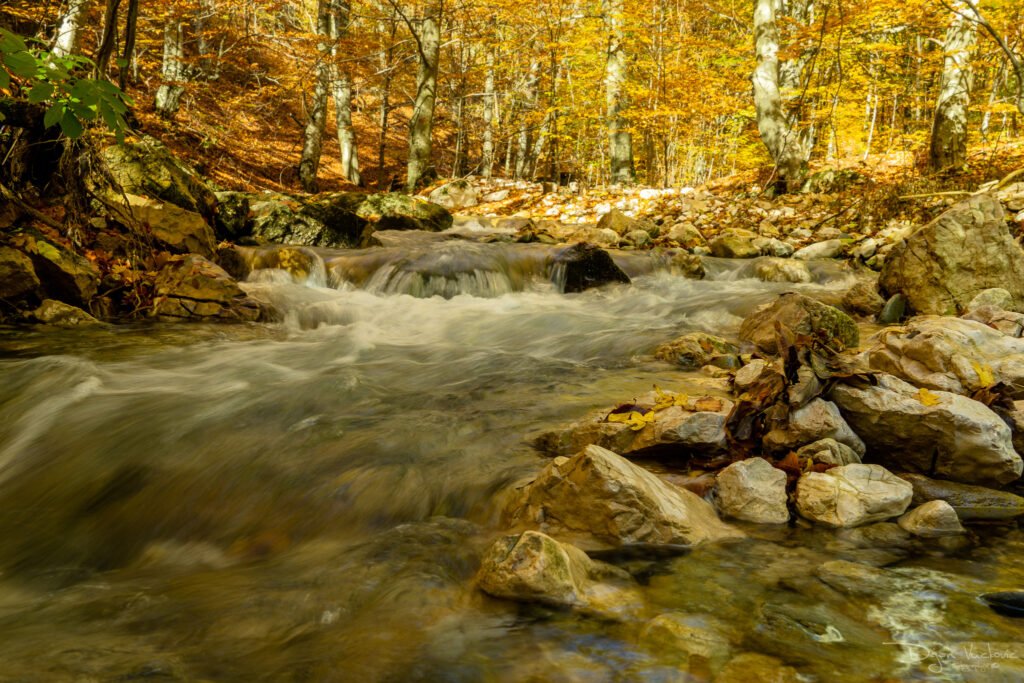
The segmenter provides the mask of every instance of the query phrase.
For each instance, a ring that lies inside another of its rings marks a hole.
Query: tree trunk
[[[604,20],[609,33],[605,75],[606,105],[606,123],[609,139],[609,152],[611,176],[611,183],[631,183],[634,179],[634,165],[631,134],[628,129],[623,113],[625,106],[626,61],[627,57],[622,45],[624,34],[622,26],[623,0],[604,0]]]
[[[336,117],[336,129],[343,175],[348,181],[357,185],[361,184],[356,137],[352,125],[352,78],[347,68],[339,68],[336,61],[338,50],[338,42],[347,35],[351,19],[351,6],[349,0],[332,0],[333,6],[331,28],[331,76]]]
[[[318,45],[318,60],[313,95],[307,111],[307,121],[304,132],[304,140],[298,172],[300,183],[304,191],[312,193],[318,190],[317,175],[322,154],[323,140],[327,114],[329,92],[333,86],[332,79],[334,73],[332,57],[332,44],[330,39],[332,19],[331,12],[331,0],[319,0],[317,7],[317,32],[320,39]]]
[[[976,22],[966,16],[968,6],[960,0],[952,4],[954,10],[944,45],[944,63],[932,129],[929,160],[930,169],[936,171],[952,167],[961,168],[965,165],[967,157],[967,115],[970,102],[971,76],[970,53],[976,41]]]
[[[125,39],[119,69],[119,86],[122,91],[126,89],[129,74],[131,70],[131,65],[134,59],[134,55],[137,33],[140,0],[129,0],[125,25]]]
[[[792,129],[786,115],[779,86],[779,41],[773,0],[755,0],[754,23],[755,49],[757,64],[752,79],[757,125],[763,142],[776,166],[778,178],[776,188],[782,192],[799,190],[806,168],[805,147]]]
[[[494,122],[496,105],[494,59],[494,50],[489,47],[486,57],[486,69],[483,108],[483,130],[481,172],[484,178],[491,178],[494,164]]]
[[[158,113],[165,118],[171,117],[178,111],[181,97],[185,89],[183,85],[186,79],[184,60],[184,23],[179,19],[171,17],[166,22],[164,34],[164,40],[163,59],[161,72],[163,82],[157,90],[155,97],[155,106]]]
[[[414,193],[419,183],[428,171],[431,162],[432,130],[436,93],[440,44],[440,35],[442,4],[438,2],[433,4],[419,22],[416,38],[419,56],[416,94],[413,112],[409,127],[409,155],[407,169],[406,190],[410,193]]]
[[[94,78],[104,78],[110,58],[114,52],[117,40],[117,16],[121,0],[107,0],[107,5],[105,10],[102,36],[94,60]]]
[[[68,7],[64,14],[59,18],[55,31],[52,50],[53,54],[58,57],[65,57],[74,53],[76,49],[79,31],[85,8],[90,0],[70,0]]]

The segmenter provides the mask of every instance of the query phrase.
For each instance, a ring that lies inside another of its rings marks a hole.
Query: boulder
[[[772,303],[756,311],[745,319],[741,325],[739,335],[741,339],[751,342],[768,353],[777,353],[775,322],[779,322],[796,334],[812,336],[838,350],[855,347],[859,344],[859,331],[856,324],[849,316],[838,309],[797,293],[791,292],[782,295]]]
[[[795,668],[784,664],[781,660],[770,656],[752,652],[738,655],[728,662],[715,679],[715,683],[750,683],[754,681],[761,683],[800,683],[803,679]]]
[[[903,293],[913,310],[920,314],[955,315],[962,311],[980,291],[996,287],[1006,289],[1018,306],[1024,303],[1024,251],[1013,239],[1006,225],[1003,209],[995,198],[987,194],[972,197],[955,205],[937,218],[894,246],[886,258],[880,277],[880,286],[891,294]]]
[[[808,283],[812,281],[812,274],[805,263],[789,259],[772,257],[762,257],[754,265],[754,274],[757,279],[768,282]]]
[[[1009,311],[992,306],[982,306],[968,310],[963,316],[963,319],[979,322],[1008,336],[1018,338],[1024,336],[1024,313]]]
[[[739,348],[723,338],[701,332],[693,332],[661,345],[655,349],[654,355],[658,359],[673,363],[690,370],[697,369],[708,364],[717,364],[723,367],[732,367],[738,363]]]
[[[618,235],[623,237],[636,230],[644,230],[650,235],[655,235],[659,233],[658,229],[654,224],[647,221],[638,220],[625,215],[617,209],[613,209],[601,217],[597,224],[597,229],[609,229],[613,231]]]
[[[858,456],[864,456],[865,446],[855,429],[847,423],[836,404],[816,397],[801,408],[791,411],[787,423],[768,432],[763,439],[763,446],[771,452],[784,451],[793,449],[825,439],[832,439],[847,446]]]
[[[250,198],[251,227],[248,234],[260,241],[275,243],[342,248],[359,248],[378,243],[373,237],[374,227],[371,222],[356,214],[365,196],[355,193],[339,193],[333,195],[321,196],[308,201],[283,195],[268,195]]]
[[[758,248],[763,255],[771,257],[782,258],[787,258],[792,256],[795,250],[793,246],[788,243],[775,238],[757,237],[753,242]]]
[[[184,162],[177,158],[158,140],[148,136],[136,143],[128,143],[110,146],[102,150],[101,154],[113,178],[126,193],[145,196],[164,201],[191,212],[197,213],[209,220],[213,219],[217,202],[215,195],[200,176]]]
[[[958,535],[964,533],[964,529],[960,522],[955,509],[945,500],[932,500],[910,510],[897,520],[900,527],[913,535],[925,538],[935,538]]]
[[[254,196],[248,193],[229,191],[216,193],[217,206],[214,218],[214,228],[218,238],[233,240],[251,235],[251,202]]]
[[[551,537],[536,531],[526,531],[518,535],[511,535],[499,539],[485,552],[477,578],[479,588],[490,596],[521,602],[536,603],[558,608],[572,608],[587,611],[597,611],[604,614],[632,606],[637,596],[623,586],[633,583],[628,573],[613,566],[592,560],[581,550],[572,545],[560,543]]]
[[[709,242],[710,251],[713,256],[723,258],[754,258],[761,255],[761,249],[754,243],[758,236],[754,233],[744,230],[735,229],[727,230]]]
[[[984,306],[990,306],[1007,310],[1011,310],[1014,305],[1013,297],[1006,289],[999,287],[986,289],[981,291],[970,300],[966,307],[966,311],[971,311]]]
[[[901,516],[910,505],[913,495],[912,486],[879,465],[852,464],[830,469],[824,473],[812,472],[803,475],[797,482],[796,497],[796,506],[800,515],[809,520],[835,528],[852,527]]]
[[[874,458],[897,469],[928,473],[962,482],[1004,484],[1019,478],[1024,464],[1013,448],[1010,429],[994,412],[980,402],[950,392],[921,390],[893,376],[883,374],[876,376],[877,384],[860,387],[847,384],[835,385],[829,396],[839,407],[845,419],[867,444]]]
[[[702,259],[699,255],[680,251],[671,255],[669,261],[669,268],[672,273],[678,275],[691,279],[703,279],[706,275]]]
[[[919,506],[934,500],[942,500],[951,505],[960,520],[1006,520],[1024,516],[1024,498],[1008,492],[989,488],[930,478],[920,474],[902,473],[898,475],[913,486],[913,504]]]
[[[727,421],[733,406],[730,400],[709,396],[689,396],[682,394],[650,392],[625,406],[597,411],[563,429],[544,433],[534,441],[537,448],[551,455],[572,455],[592,443],[627,456],[656,456],[660,453],[684,453],[691,451],[721,450],[727,447]],[[635,425],[619,418],[627,418],[631,415],[637,416],[643,421]]]
[[[746,521],[762,524],[775,524],[788,522],[789,518],[786,487],[787,479],[785,472],[773,466],[762,458],[750,458],[730,465],[717,474],[716,499],[719,510],[726,516]]]
[[[62,327],[72,327],[98,325],[104,325],[100,321],[81,309],[62,302],[46,298],[32,313],[32,317],[39,323]]]
[[[370,222],[376,230],[421,230],[435,232],[446,230],[453,226],[453,216],[446,208],[420,198],[400,193],[383,193],[370,195],[362,195],[356,211],[358,216]]]
[[[44,292],[51,298],[75,305],[86,305],[97,293],[100,280],[99,270],[92,262],[70,250],[40,238],[33,238],[28,240],[25,250],[31,259],[34,270],[42,285]]]
[[[194,253],[209,258],[213,256],[215,248],[215,239],[213,231],[202,216],[169,203],[129,194],[128,198],[128,208],[134,218],[141,226],[147,235],[151,236],[159,246],[173,253]]]
[[[825,241],[812,244],[797,250],[793,253],[792,258],[800,260],[831,259],[839,257],[842,253],[845,243],[842,239],[831,239]]]
[[[429,193],[429,200],[434,203],[448,210],[453,211],[475,206],[481,201],[477,190],[468,180],[460,179],[436,188]]]
[[[808,459],[817,464],[840,466],[861,463],[861,456],[850,447],[831,438],[825,438],[806,445],[797,450],[797,456],[801,461]]]
[[[614,283],[630,284],[631,280],[618,266],[607,252],[597,246],[584,242],[559,250],[554,256],[551,267],[551,279],[563,293],[578,293],[592,288]]]
[[[720,521],[711,505],[693,493],[666,483],[651,473],[606,449],[592,445],[571,458],[557,457],[530,483],[518,491],[505,510],[505,518],[513,524],[529,528],[538,526],[543,531],[591,535],[598,540],[612,545],[633,544],[668,544],[689,545],[743,537],[740,532]]]
[[[15,249],[8,247],[0,247],[0,300],[13,302],[36,298],[41,285],[40,281],[35,272],[32,261],[27,255]]]
[[[156,281],[154,304],[151,315],[166,321],[255,321],[262,315],[259,306],[247,296],[223,269],[205,258],[194,254],[172,257],[160,272]]]
[[[698,246],[706,245],[706,241],[701,232],[692,223],[684,221],[672,225],[664,235],[669,240],[688,250]]]
[[[880,314],[886,303],[878,291],[877,284],[874,280],[860,280],[843,294],[841,305],[842,309],[852,314],[873,318]]]
[[[646,623],[640,633],[640,641],[645,647],[663,657],[670,657],[679,668],[696,674],[703,669],[719,670],[729,658],[731,651],[730,641],[711,625],[715,621],[703,615],[689,615],[678,613],[665,613],[657,616]]]
[[[628,244],[634,247],[639,248],[647,246],[651,243],[651,235],[645,230],[638,229],[629,231],[622,239]]]

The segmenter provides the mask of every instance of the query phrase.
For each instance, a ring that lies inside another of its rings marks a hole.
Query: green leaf
[[[7,30],[0,28],[0,52],[25,52],[29,49],[23,39]]]
[[[78,119],[86,121],[94,120],[97,116],[97,112],[96,109],[98,105],[88,105],[75,101],[71,101],[68,105],[68,110],[72,112]]]
[[[60,121],[60,125],[63,132],[68,138],[75,139],[80,138],[84,131],[82,124],[74,114],[69,111],[65,111],[64,115]]]
[[[47,128],[57,124],[64,117],[65,108],[63,104],[58,102],[49,107],[44,116],[44,127]]]
[[[10,86],[10,77],[6,69],[0,68],[0,90],[7,90]]]
[[[37,75],[39,64],[34,56],[27,52],[11,52],[3,55],[3,60],[13,75],[23,78],[32,78]]]
[[[48,100],[53,95],[54,89],[53,85],[44,81],[42,81],[37,83],[29,90],[28,99],[30,103],[35,104]]]
[[[102,100],[99,105],[99,113],[104,122],[110,130],[117,131],[121,128],[121,120],[117,113],[110,107],[106,100]]]

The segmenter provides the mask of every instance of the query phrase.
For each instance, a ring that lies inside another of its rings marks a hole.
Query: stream
[[[975,598],[981,592],[1024,587],[1024,535],[1014,527],[977,528],[973,544],[916,551],[863,531],[744,527],[750,539],[672,557],[626,557],[615,560],[638,580],[643,612],[614,622],[491,599],[472,585],[482,551],[501,534],[500,508],[511,487],[532,477],[547,461],[529,446],[531,436],[652,389],[684,387],[703,378],[653,359],[654,346],[692,330],[734,337],[744,316],[782,291],[836,292],[853,277],[835,263],[812,264],[815,282],[801,286],[753,280],[749,263],[705,259],[706,280],[685,279],[652,256],[616,255],[634,284],[563,295],[541,269],[543,245],[487,243],[411,233],[385,236],[384,246],[361,253],[322,252],[310,276],[300,283],[280,269],[255,270],[244,286],[285,313],[282,323],[241,325],[136,324],[75,331],[0,328],[0,682],[103,681],[709,681],[708,675],[680,670],[678,655],[639,636],[647,620],[672,611],[727,637],[734,651],[777,655],[809,681],[1024,680],[1024,623],[992,613]],[[895,578],[883,591],[852,594],[815,586],[814,567],[838,559],[889,565]]]

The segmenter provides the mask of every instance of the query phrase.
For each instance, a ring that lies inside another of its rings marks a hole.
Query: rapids
[[[301,278],[279,269],[255,269],[244,287],[284,313],[282,323],[229,326],[128,325],[76,331],[0,329],[0,681],[556,681],[687,681],[672,656],[638,638],[644,621],[606,622],[491,600],[472,589],[480,551],[502,531],[497,521],[504,493],[545,464],[529,445],[530,435],[659,386],[670,389],[701,381],[651,357],[654,346],[691,330],[734,336],[742,317],[783,290],[837,291],[852,276],[833,264],[814,264],[814,284],[767,284],[750,278],[750,264],[706,259],[707,280],[686,280],[657,258],[626,254],[616,256],[635,283],[563,296],[546,265],[550,249],[541,245],[497,244],[407,234],[386,236],[384,247],[360,253],[318,251]],[[971,549],[897,558],[909,578],[878,601],[802,591],[815,566],[831,559],[888,560],[900,549],[874,547],[856,535],[796,529],[749,530],[752,539],[736,545],[699,548],[684,556],[619,560],[640,581],[648,618],[677,609],[728,634],[736,649],[778,655],[814,680],[1011,680],[1024,669],[1021,623],[995,615],[974,598],[977,593],[1024,585],[1022,533],[995,529]],[[996,644],[1002,678],[970,677],[964,661],[893,642]]]

